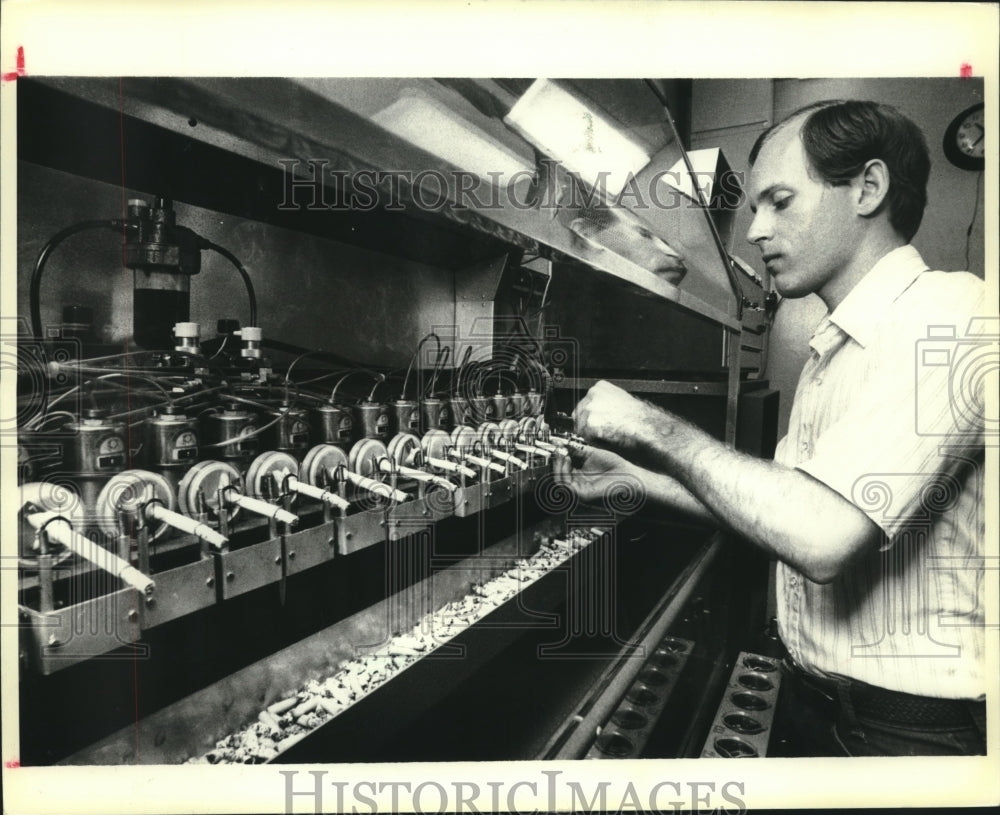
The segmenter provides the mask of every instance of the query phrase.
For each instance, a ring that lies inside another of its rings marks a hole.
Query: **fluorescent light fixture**
[[[534,175],[534,166],[442,104],[431,98],[418,95],[406,95],[371,117],[372,121],[421,149],[457,168],[473,172],[482,178],[505,185],[518,173],[523,173],[525,181]]]
[[[598,187],[603,174],[605,190],[617,197],[631,177],[638,173],[650,160],[645,151],[616,129],[609,119],[548,79],[540,79],[535,81],[514,106],[504,120],[511,127],[540,150],[555,159],[592,186]]]
[[[711,198],[714,184],[719,183],[718,174],[721,152],[720,148],[706,148],[688,151],[687,155],[698,184],[698,190],[694,187],[687,165],[681,157],[659,181],[664,184],[680,192],[703,205],[707,205]]]

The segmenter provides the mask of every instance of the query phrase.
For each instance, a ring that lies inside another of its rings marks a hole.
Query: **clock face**
[[[984,119],[984,104],[980,103],[965,110],[953,119],[946,131],[943,146],[945,154],[951,163],[960,168],[970,170],[982,170],[985,165],[985,143],[986,139]]]
[[[976,157],[983,157],[985,144],[984,113],[982,108],[965,117],[959,126],[956,135],[956,143],[959,150],[966,155]]]

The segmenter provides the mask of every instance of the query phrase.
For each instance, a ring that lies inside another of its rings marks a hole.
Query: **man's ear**
[[[857,179],[858,185],[857,212],[863,216],[870,216],[877,213],[885,200],[889,190],[890,178],[888,169],[884,161],[880,159],[872,159],[867,162]]]

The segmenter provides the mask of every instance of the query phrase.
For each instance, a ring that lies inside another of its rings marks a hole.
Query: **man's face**
[[[800,124],[791,123],[771,136],[761,150],[751,171],[748,189],[750,206],[755,216],[748,230],[747,239],[758,246],[775,287],[782,296],[795,298],[812,293],[822,293],[848,264],[858,244],[860,220],[851,203],[854,189],[852,185],[832,186],[825,183],[812,169],[799,136]]]

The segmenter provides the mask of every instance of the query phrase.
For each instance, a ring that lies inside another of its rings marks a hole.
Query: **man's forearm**
[[[647,501],[657,507],[678,511],[694,519],[716,526],[720,525],[720,519],[706,505],[681,483],[671,476],[644,468],[634,464],[634,476],[641,481],[646,491]]]
[[[817,582],[832,580],[849,558],[865,546],[877,540],[878,528],[859,510],[834,491],[800,471],[736,452],[694,427],[673,417],[658,421],[645,422],[637,440],[639,453],[644,462],[673,476],[703,507],[709,507],[719,521]]]

